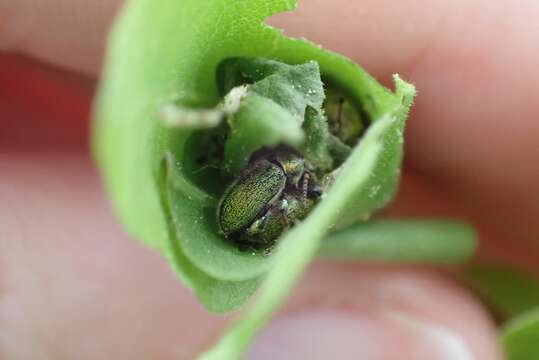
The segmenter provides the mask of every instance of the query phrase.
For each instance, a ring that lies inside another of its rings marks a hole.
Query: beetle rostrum
[[[287,229],[305,217],[314,206],[320,194],[319,188],[314,174],[304,159],[292,150],[286,149],[263,149],[252,155],[246,168],[237,179],[232,182],[225,191],[219,203],[217,217],[219,229],[224,236],[237,242],[255,245],[269,245]]]

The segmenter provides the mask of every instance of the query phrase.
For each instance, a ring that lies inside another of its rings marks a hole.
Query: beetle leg
[[[317,198],[321,196],[322,194],[322,188],[314,181],[313,176],[310,172],[305,172],[302,178],[301,185],[301,193],[304,198]]]
[[[307,196],[309,188],[309,183],[311,179],[311,174],[307,172],[305,172],[302,177],[301,184],[301,193],[304,198],[307,198]]]

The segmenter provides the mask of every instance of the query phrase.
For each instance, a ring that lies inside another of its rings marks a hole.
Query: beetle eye
[[[293,175],[297,170],[295,166],[296,165],[290,162],[288,162],[283,165],[283,170],[284,170],[286,174],[291,174]]]

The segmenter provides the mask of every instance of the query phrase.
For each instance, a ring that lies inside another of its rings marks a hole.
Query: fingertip
[[[308,274],[285,311],[263,330],[250,349],[247,358],[260,360],[276,358],[283,359],[392,359],[401,358],[413,360],[435,359],[468,360],[497,360],[501,358],[492,321],[481,306],[464,290],[442,276],[426,270],[400,267],[364,266],[336,266],[327,264],[317,266]]]

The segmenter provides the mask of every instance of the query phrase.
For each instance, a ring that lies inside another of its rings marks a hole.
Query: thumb
[[[0,262],[2,266],[0,296],[0,357],[13,360],[26,359],[181,359],[190,360],[213,343],[224,328],[227,318],[210,315],[199,306],[192,295],[179,284],[160,257],[131,242],[122,232],[110,212],[89,159],[84,156],[53,154],[4,155],[0,156],[0,220]],[[246,359],[277,359],[408,359],[499,360],[494,326],[481,307],[469,294],[440,275],[413,268],[318,264],[308,272],[284,310],[256,339]]]

